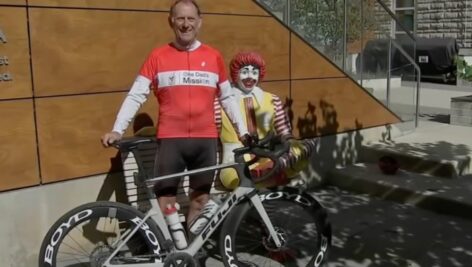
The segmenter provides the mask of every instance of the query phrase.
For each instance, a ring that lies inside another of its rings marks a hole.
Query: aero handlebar
[[[266,158],[270,159],[273,163],[273,167],[266,173],[254,180],[260,182],[266,180],[270,178],[280,170],[280,163],[279,158],[284,154],[288,152],[290,147],[289,142],[283,141],[280,136],[276,136],[273,132],[269,132],[266,137],[265,137],[251,146],[239,148],[233,150],[235,157],[235,161],[239,163],[244,162],[249,166],[255,163],[262,158]],[[247,161],[243,158],[245,154],[249,154],[254,156],[251,160]]]

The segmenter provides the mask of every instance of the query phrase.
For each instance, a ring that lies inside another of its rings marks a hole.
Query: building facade
[[[388,3],[404,26],[410,30],[415,32],[417,36],[429,38],[438,37],[451,37],[456,39],[460,48],[472,49],[472,0],[389,0]],[[396,25],[395,32],[398,33],[398,25]]]

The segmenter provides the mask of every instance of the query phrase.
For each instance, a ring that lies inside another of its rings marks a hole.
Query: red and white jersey
[[[170,44],[154,49],[144,63],[137,78],[118,115],[114,130],[123,133],[130,121],[129,114],[122,109],[130,109],[131,105],[125,106],[126,101],[139,103],[138,109],[148,96],[150,83],[159,102],[157,138],[218,137],[214,115],[214,101],[217,96],[224,108],[230,112],[241,135],[247,132],[246,128],[242,120],[237,102],[233,100],[233,92],[227,78],[223,59],[218,51],[206,45],[197,42],[190,50],[180,51]],[[131,110],[135,114],[137,110],[134,106]]]

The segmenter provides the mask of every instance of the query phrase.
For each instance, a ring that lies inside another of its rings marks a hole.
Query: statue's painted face
[[[238,83],[239,88],[246,92],[251,92],[253,88],[257,85],[259,78],[259,68],[255,66],[251,65],[246,65],[239,70]]]

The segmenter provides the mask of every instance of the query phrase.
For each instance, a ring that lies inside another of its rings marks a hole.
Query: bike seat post
[[[126,189],[129,203],[145,213],[153,204],[151,200],[155,198],[153,190],[145,185],[145,180],[149,179],[149,174],[151,174],[154,166],[155,150],[156,141],[155,138],[143,137],[128,137],[122,139],[116,146],[121,153],[123,162],[123,170],[125,177]]]

